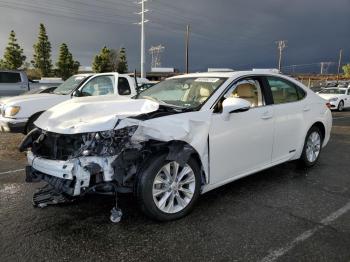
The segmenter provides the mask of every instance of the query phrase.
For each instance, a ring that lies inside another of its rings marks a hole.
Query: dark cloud
[[[166,47],[162,60],[162,65],[183,69],[184,61],[184,31],[187,23],[191,24],[190,55],[191,71],[205,70],[209,67],[229,67],[239,69],[258,67],[275,67],[277,50],[274,41],[281,39],[289,40],[283,63],[289,65],[315,63],[323,61],[336,61],[339,48],[344,48],[345,61],[350,61],[349,35],[350,21],[349,17],[350,7],[350,0],[321,0],[317,1],[297,0],[292,1],[282,0],[247,0],[243,1],[227,0],[210,1],[206,0],[155,0],[147,2],[148,9],[153,10],[146,15],[150,21],[146,28],[146,46],[162,44]],[[97,1],[87,0],[0,0],[0,51],[6,46],[8,34],[11,29],[15,30],[28,58],[32,57],[32,46],[36,39],[39,22],[45,23],[53,48],[53,58],[56,59],[59,44],[66,41],[74,56],[84,65],[90,65],[94,54],[104,45],[114,48],[127,47],[130,69],[139,68],[140,40],[139,27],[133,24],[139,18],[133,13],[138,11],[133,0],[101,0]],[[147,65],[151,63],[149,56]]]

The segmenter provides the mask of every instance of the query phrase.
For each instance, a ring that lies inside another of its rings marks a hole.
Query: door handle
[[[266,111],[263,113],[262,114],[261,118],[264,119],[268,119],[272,118],[272,113],[268,112],[270,111]]]
[[[310,107],[308,105],[303,107],[303,111],[305,111],[305,112],[310,110]]]

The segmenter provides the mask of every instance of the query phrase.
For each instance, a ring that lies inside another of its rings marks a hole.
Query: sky
[[[145,7],[150,10],[145,17],[150,21],[145,25],[146,35],[146,51],[152,46],[161,44],[165,47],[161,60],[163,66],[184,70],[185,34],[186,23],[191,26],[189,61],[190,71],[206,71],[208,67],[240,69],[263,68],[276,68],[277,60],[276,40],[287,40],[287,46],[284,50],[282,64],[286,69],[300,71],[319,70],[319,62],[337,62],[339,49],[343,47],[343,62],[350,62],[350,0],[204,0],[148,0]],[[58,47],[63,42],[67,43],[74,57],[84,66],[90,66],[94,55],[104,46],[115,49],[126,47],[129,70],[140,69],[140,26],[136,25],[140,18],[136,13],[140,11],[140,6],[133,0],[0,0],[0,57],[7,45],[9,32],[15,30],[18,41],[23,48],[29,62],[32,58],[34,44],[36,40],[40,23],[44,23],[52,46],[52,56],[54,63],[57,59]],[[150,70],[151,58],[147,51],[146,66]],[[334,63],[328,71],[336,70]]]

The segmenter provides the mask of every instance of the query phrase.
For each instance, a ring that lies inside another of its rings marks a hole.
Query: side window
[[[1,72],[0,75],[0,83],[17,83],[21,82],[21,80],[20,73],[10,72]]]
[[[306,92],[301,88],[297,86],[296,86],[298,97],[299,100],[303,99],[306,95]]]
[[[305,91],[298,87],[292,83],[287,81],[286,80],[275,77],[267,77],[267,80],[269,84],[272,94],[274,102],[274,104],[279,104],[293,102],[300,100],[304,98],[306,94]]]
[[[258,81],[253,79],[247,79],[239,81],[236,85],[235,83],[234,87],[225,95],[226,98],[231,97],[235,97],[244,99],[251,103],[251,107],[257,107],[265,105],[264,97],[262,91],[262,89]]]
[[[98,76],[94,78],[93,78],[85,84],[81,91],[82,96],[92,96],[109,95],[114,94],[114,76],[102,75],[104,76]]]
[[[118,80],[118,93],[121,95],[130,95],[131,93],[130,84],[129,86],[129,81],[124,77],[119,77]]]

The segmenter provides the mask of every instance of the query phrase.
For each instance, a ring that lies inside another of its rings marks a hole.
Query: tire
[[[183,167],[179,167],[178,178],[181,178],[181,173],[184,169],[188,171],[188,166],[192,171],[182,177],[178,183],[179,183],[172,188],[175,182],[171,183],[172,182],[162,183],[158,183],[161,181],[167,181],[168,176],[162,171],[162,167],[169,166],[170,170],[174,170],[177,162],[166,160],[167,153],[163,153],[150,158],[145,163],[138,174],[138,179],[136,187],[136,194],[139,205],[142,211],[150,218],[159,221],[169,221],[178,219],[188,214],[193,208],[200,194],[201,180],[200,169],[197,162],[193,159],[191,157]],[[193,191],[191,200],[188,196],[192,194],[184,194],[185,186],[187,191]],[[189,185],[178,186],[186,180],[192,181]],[[159,207],[162,206],[161,202],[165,203],[163,208]],[[166,201],[162,201],[162,199],[167,199]],[[160,189],[155,188],[159,186]],[[161,195],[157,193],[162,192]],[[171,206],[171,199],[173,204]]]
[[[339,112],[343,111],[344,109],[344,104],[343,100],[341,100],[338,105],[338,108],[337,108]]]
[[[34,124],[34,123],[38,118],[40,115],[41,114],[36,114],[32,116],[31,116],[28,121],[26,126],[25,133],[27,134],[36,127]]]
[[[322,134],[320,130],[317,126],[314,126],[309,129],[304,142],[304,145],[301,157],[299,160],[300,164],[304,167],[311,167],[315,165],[318,159],[321,152],[323,140],[323,138]]]

